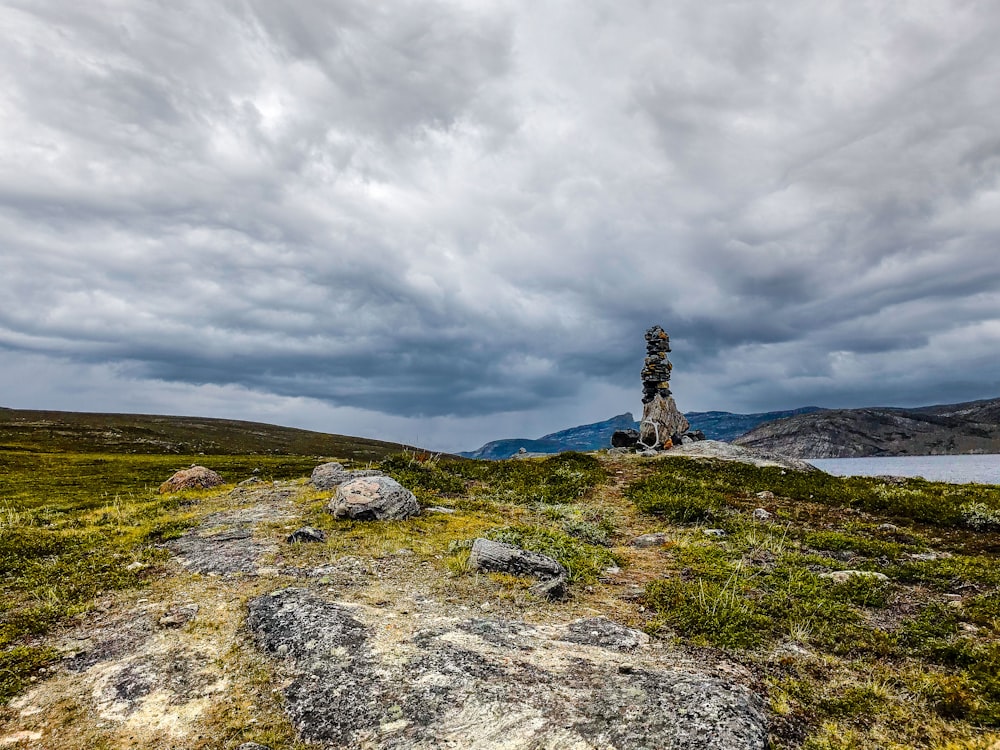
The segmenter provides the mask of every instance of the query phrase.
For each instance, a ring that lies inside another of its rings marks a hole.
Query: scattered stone
[[[758,492],[755,495],[756,498],[763,500],[774,500],[775,496],[773,492],[767,490]]]
[[[649,533],[637,537],[632,540],[631,545],[640,548],[646,548],[657,547],[666,545],[669,541],[666,534],[662,533]]]
[[[236,750],[271,750],[271,748],[267,746],[254,742],[247,742],[237,746]]]
[[[930,562],[942,559],[952,558],[952,554],[947,552],[935,552],[920,553],[912,553],[908,554],[909,558],[917,561],[926,562]]]
[[[820,578],[828,579],[838,584],[842,584],[856,578],[862,578],[876,580],[882,582],[889,582],[888,576],[882,573],[872,571],[852,570],[843,570],[841,571],[833,571],[820,574]]]
[[[373,750],[429,750],[446,747],[495,748],[608,748],[638,750],[653,748],[736,750],[763,750],[767,747],[768,721],[765,701],[734,677],[709,675],[695,664],[679,665],[675,655],[652,649],[640,634],[612,623],[592,620],[550,627],[509,620],[429,617],[412,630],[390,626],[382,609],[329,601],[306,589],[285,589],[251,601],[246,626],[258,648],[275,662],[289,720],[305,741],[328,747],[369,747]]]
[[[727,532],[722,529],[703,529],[702,533],[706,536],[716,538],[723,538],[727,536]]]
[[[289,543],[318,543],[326,541],[326,533],[313,527],[305,526],[291,533],[285,540]]]
[[[264,481],[257,476],[253,476],[238,483],[237,487],[246,487],[264,483]]]
[[[560,598],[565,594],[569,571],[554,559],[543,554],[527,551],[513,545],[481,538],[477,538],[473,544],[469,559],[470,569],[533,576],[543,580],[531,590],[538,594],[550,598]]]
[[[621,456],[629,454],[631,451],[631,449],[622,447],[613,447],[608,450],[608,456]]]
[[[658,455],[658,451],[654,449],[647,449],[640,452],[639,453],[640,456],[650,458],[656,457]]]
[[[755,520],[760,521],[767,521],[772,519],[773,515],[764,508],[757,508],[751,513],[751,517]]]
[[[892,533],[898,531],[899,527],[893,524],[889,523],[883,523],[877,527],[879,531]]]
[[[357,478],[375,476],[382,476],[381,472],[377,470],[348,470],[342,464],[335,462],[329,462],[317,466],[313,471],[310,478],[310,483],[318,489],[325,490],[333,489],[344,483]]]
[[[453,514],[457,512],[456,509],[442,506],[431,506],[424,509],[428,512],[446,514]]]
[[[611,440],[611,445],[616,448],[632,448],[638,443],[640,435],[638,430],[632,429],[615,431],[612,435]]]
[[[199,611],[199,606],[193,603],[181,605],[175,605],[168,609],[166,613],[158,619],[158,624],[162,627],[169,627],[174,628],[179,627],[194,619]]]
[[[905,486],[909,481],[909,477],[894,475],[878,475],[873,478],[885,484],[897,486]]]
[[[353,479],[337,486],[335,498],[329,503],[328,509],[338,518],[348,518],[358,520],[402,520],[420,513],[420,508],[415,496],[392,478],[380,475]]]
[[[221,485],[225,482],[219,474],[203,466],[193,465],[187,469],[181,470],[175,473],[159,487],[159,494],[163,494],[193,489],[209,489]]]

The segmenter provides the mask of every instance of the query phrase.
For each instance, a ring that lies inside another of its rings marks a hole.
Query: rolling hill
[[[404,445],[357,437],[331,434],[245,421],[178,416],[88,413],[0,408],[0,450],[18,450],[22,451],[210,455],[258,454],[320,456],[335,456],[360,460],[374,460],[400,451]]]

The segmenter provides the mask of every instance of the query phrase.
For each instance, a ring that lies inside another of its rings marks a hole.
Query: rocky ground
[[[901,521],[901,508],[919,516],[929,485],[889,479],[855,485],[817,472],[799,472],[796,462],[705,441],[657,456],[576,456],[494,463],[387,460],[378,468],[416,491],[420,513],[400,520],[374,520],[376,512],[338,519],[331,511],[359,498],[329,477],[377,487],[364,472],[319,471],[316,482],[255,480],[176,496],[194,523],[136,563],[143,585],[101,595],[84,611],[37,639],[58,653],[0,712],[0,748],[271,748],[537,748],[542,749],[931,747],[990,748],[1000,688],[963,658],[990,665],[999,629],[991,506],[981,505],[982,530],[961,527],[964,511]],[[530,569],[477,571],[472,541],[485,537],[552,557],[569,578],[565,596],[540,596]],[[407,517],[413,510],[394,494],[392,506]]]

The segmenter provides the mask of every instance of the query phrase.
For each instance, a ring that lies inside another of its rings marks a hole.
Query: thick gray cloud
[[[643,328],[661,322],[675,339],[675,388],[683,408],[749,410],[816,404],[827,406],[940,402],[1000,395],[1000,58],[1000,7],[986,1],[727,3],[336,2],[271,3],[38,2],[8,0],[0,13],[0,260],[0,402],[13,406],[154,410],[238,416],[457,448],[508,434],[534,434],[636,408]]]

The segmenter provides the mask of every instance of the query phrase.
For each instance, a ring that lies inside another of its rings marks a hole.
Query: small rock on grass
[[[159,625],[163,627],[180,627],[195,618],[199,610],[199,606],[193,603],[184,605],[176,605],[170,608],[158,621]]]
[[[307,526],[299,529],[291,533],[285,540],[289,543],[303,542],[308,543],[310,542],[315,543],[324,542],[326,539],[326,532]]]
[[[203,466],[194,465],[190,467],[176,472],[166,481],[160,485],[158,492],[162,494],[192,489],[209,489],[223,484],[224,480],[218,473]]]
[[[703,529],[703,535],[714,538],[723,538],[727,536],[727,532],[722,529]]]
[[[756,498],[763,500],[772,500],[776,497],[773,492],[765,490],[766,491],[757,492],[755,495]]]
[[[833,571],[820,574],[820,578],[828,579],[839,584],[845,583],[856,578],[863,578],[885,582],[889,581],[888,576],[882,573],[872,571],[852,570],[843,570],[841,571]]]
[[[662,533],[650,533],[641,535],[632,540],[631,545],[638,548],[649,548],[667,545],[668,541],[666,534]]]
[[[237,746],[236,750],[271,750],[271,748],[267,746],[254,742],[247,742]]]
[[[751,513],[751,517],[755,520],[760,521],[765,521],[769,520],[774,516],[764,508],[757,508]]]

